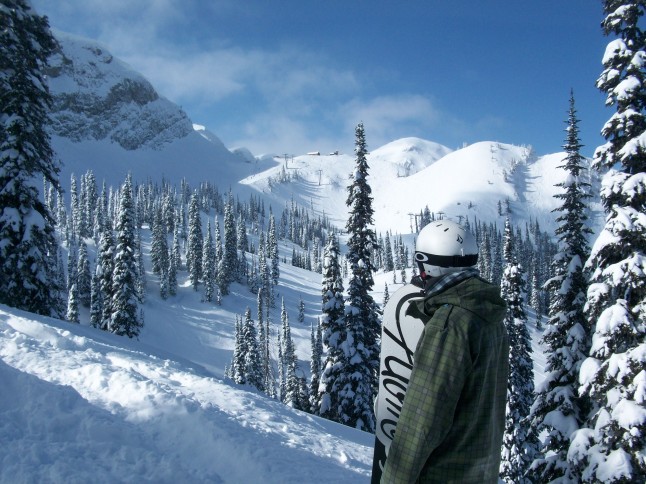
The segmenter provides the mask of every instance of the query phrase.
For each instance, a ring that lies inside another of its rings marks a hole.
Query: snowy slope
[[[373,436],[292,410],[282,404],[213,377],[200,367],[146,344],[145,338],[137,342],[89,328],[0,307],[0,381],[4,382],[0,402],[0,437],[4,450],[0,459],[0,482],[233,482],[349,482],[367,482]]]
[[[538,220],[542,229],[552,233],[555,227],[555,217],[552,211],[562,203],[553,196],[561,190],[554,185],[564,180],[566,174],[560,167],[565,154],[560,153],[539,157],[533,156],[530,149],[496,142],[481,142],[453,151],[431,142],[414,138],[406,138],[389,144],[374,151],[368,156],[369,170],[369,183],[372,189],[375,227],[379,233],[387,230],[406,235],[414,231],[414,214],[418,215],[426,207],[437,216],[448,217],[457,221],[474,220],[504,224],[504,215],[499,215],[498,204],[509,200],[512,222],[524,226],[524,221]],[[345,224],[347,213],[346,199],[349,176],[354,167],[354,157],[350,155],[305,155],[286,160],[277,159],[280,165],[242,180],[241,184],[250,185],[281,207],[293,198],[299,203],[329,217],[341,227]],[[592,200],[590,204],[591,213],[596,216],[593,225],[597,231],[601,223],[599,202]],[[598,193],[598,180],[592,181],[592,193]],[[283,172],[290,176],[287,182],[280,182]],[[410,156],[411,150],[416,154],[415,159]]]

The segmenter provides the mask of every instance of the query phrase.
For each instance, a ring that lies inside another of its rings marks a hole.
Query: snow
[[[296,411],[277,402],[214,376],[202,367],[160,348],[165,340],[152,336],[150,327],[161,322],[147,319],[149,333],[136,342],[88,327],[36,316],[0,306],[0,377],[4,383],[0,402],[0,440],[8,444],[0,465],[0,482],[25,482],[51,480],[62,482],[117,482],[121,481],[196,482],[366,482],[371,462],[373,436]],[[165,323],[190,331],[182,321],[170,320]],[[222,363],[231,354],[219,356]]]

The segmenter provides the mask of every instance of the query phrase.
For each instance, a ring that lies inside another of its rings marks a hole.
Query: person
[[[417,239],[415,256],[424,286],[424,299],[411,302],[405,313],[423,321],[425,326],[414,354],[414,363],[399,419],[386,461],[381,482],[409,484],[415,482],[444,483],[498,483],[501,447],[504,428],[509,358],[509,340],[503,321],[507,308],[500,296],[500,289],[481,278],[476,268],[478,249],[474,236],[462,226],[447,219],[430,223],[421,230]]]

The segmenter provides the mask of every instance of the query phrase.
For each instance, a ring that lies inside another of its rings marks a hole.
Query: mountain
[[[196,131],[187,115],[180,107],[158,94],[152,85],[140,74],[123,62],[111,55],[108,48],[96,42],[56,31],[55,35],[61,47],[50,59],[48,74],[53,102],[51,131],[53,148],[62,162],[61,182],[68,187],[72,172],[78,177],[91,168],[99,181],[105,180],[108,185],[118,186],[130,171],[136,181],[152,177],[158,179],[177,180],[184,178],[195,186],[203,180],[207,172],[212,180],[216,175],[224,186],[232,185],[240,178],[250,175],[257,167],[229,151],[215,135],[203,129]]]
[[[415,219],[426,207],[438,217],[448,217],[457,221],[478,220],[503,226],[506,213],[499,214],[499,205],[505,208],[508,202],[513,223],[537,221],[542,229],[550,233],[556,228],[555,215],[551,212],[562,203],[553,196],[560,190],[555,185],[565,180],[566,174],[560,167],[563,163],[564,153],[536,157],[530,147],[521,147],[495,142],[481,142],[453,151],[435,143],[415,138],[404,138],[379,148],[368,155],[370,185],[372,189],[375,227],[380,232],[388,230],[401,234],[415,233]],[[250,185],[280,207],[292,199],[321,215],[325,215],[340,227],[344,226],[347,214],[346,201],[348,178],[354,167],[354,157],[349,155],[303,155],[281,161],[281,165],[241,180],[241,184]],[[592,201],[590,207],[593,228],[599,231],[602,221],[600,203]],[[588,173],[592,193],[599,193],[599,180],[595,173]]]

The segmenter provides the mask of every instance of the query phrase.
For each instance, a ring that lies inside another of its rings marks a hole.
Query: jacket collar
[[[436,278],[429,279],[426,284],[425,291],[425,298],[429,298],[436,295],[453,286],[471,277],[478,277],[480,273],[477,268],[469,268],[461,271],[449,273]]]

